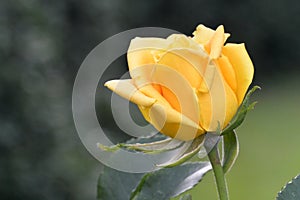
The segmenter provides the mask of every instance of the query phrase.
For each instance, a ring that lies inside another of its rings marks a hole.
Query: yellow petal
[[[191,38],[186,36],[187,35],[181,34],[171,34],[166,40],[168,44],[168,48],[166,49],[176,49],[185,48],[192,49],[197,51],[200,50],[200,51],[204,48],[202,47],[204,46],[200,45]]]
[[[175,94],[168,88],[164,86],[161,86],[162,94],[162,95],[169,103],[172,107],[173,108],[179,112],[181,111],[180,101],[177,98],[176,94]]]
[[[152,107],[147,107],[138,105],[138,107],[141,112],[141,113],[145,119],[147,121],[152,124],[151,121],[149,114],[150,108]]]
[[[222,73],[223,76],[226,81],[235,93],[237,86],[237,82],[235,72],[230,62],[226,56],[223,56],[214,61],[217,63],[217,64]]]
[[[238,107],[237,99],[233,91],[228,85],[224,79],[220,71],[212,61],[208,66],[209,71],[214,71],[214,73],[210,73],[214,77],[210,77],[210,83],[207,83],[208,87],[208,92],[202,92],[199,90],[197,92],[200,110],[200,125],[207,131],[215,131],[220,123],[221,128],[225,127],[231,119],[235,113]]]
[[[252,62],[245,48],[244,44],[234,44],[228,43],[230,44],[226,44],[223,48],[223,53],[229,60],[235,72],[237,83],[237,87],[236,94],[238,101],[239,105],[242,102],[246,92],[253,79],[254,69]]]
[[[135,85],[139,90],[141,92],[147,96],[153,98],[166,105],[166,106],[170,106],[170,105],[166,99],[162,96],[162,93],[160,85],[156,83],[152,80],[151,76],[155,68],[155,64],[147,64],[149,65],[144,65],[131,69],[130,74]]]
[[[211,88],[214,81],[216,70],[216,68],[213,62],[214,61],[210,61],[210,62],[207,66],[204,73],[202,81],[200,85],[200,87],[196,88],[200,91],[205,93],[209,92],[209,91]]]
[[[129,100],[134,103],[139,105],[148,107],[152,105],[156,100],[145,95],[138,90],[133,84],[131,79],[126,79],[128,80],[112,80],[105,83],[105,86],[109,88],[111,90],[124,98]]]
[[[222,129],[226,127],[236,113],[238,109],[239,106],[236,95],[232,89],[231,89],[227,83],[225,83],[226,97],[226,111],[225,109],[226,114],[224,122],[222,127],[221,127]]]
[[[173,47],[163,54],[161,56],[158,63],[163,65],[168,66],[176,71],[184,77],[193,87],[198,88],[201,82],[203,74],[207,65],[209,59],[208,54],[204,51],[203,47],[196,43],[191,39],[185,36],[180,35],[175,36],[167,38],[169,39],[173,39]],[[180,48],[177,46],[181,46]]]
[[[134,81],[134,83],[139,90],[146,95],[153,98],[166,105],[166,106],[170,106],[168,102],[162,97],[161,93],[161,89],[159,85],[152,82],[150,76],[153,70],[153,66],[152,64],[156,63],[160,53],[164,51],[167,47],[168,43],[167,43],[166,39],[158,38],[136,38],[131,41],[127,55],[127,59],[131,76]]]
[[[202,79],[201,72],[199,72],[200,70],[203,72],[206,65],[204,64],[200,67],[199,71],[196,67],[196,65],[193,65],[192,60],[196,60],[197,56],[195,55],[190,51],[186,49],[182,49],[178,50],[179,49],[175,50],[169,51],[162,56],[158,63],[162,65],[168,66],[170,68],[174,69],[177,73],[182,75],[185,79],[189,81],[190,84],[194,87],[195,87],[199,86]],[[202,61],[200,56],[199,59],[199,63],[196,64],[199,65],[202,63],[207,63],[207,59]]]
[[[171,93],[163,93],[164,96],[168,101],[171,105],[179,104],[178,106],[172,108],[177,109],[181,109],[176,111],[178,111],[196,123],[200,122],[199,121],[199,110],[197,97],[191,85],[186,78],[176,71],[168,66],[160,65],[157,64],[155,67],[155,70],[152,75],[152,80],[156,83],[160,84],[162,88],[167,88]],[[172,96],[169,95],[172,94]]]
[[[138,37],[132,40],[131,41],[127,54],[127,58],[129,69],[130,70],[135,69],[133,68],[138,67],[147,64],[151,64],[155,63],[158,55],[160,53],[166,49],[168,44],[166,40],[167,39],[157,38],[138,38]]]
[[[152,98],[157,100],[159,102],[165,105],[166,106],[171,107],[170,103],[164,98],[164,96],[157,91],[153,86],[154,85],[146,85],[144,86],[140,88],[139,87],[139,91],[148,96]]]
[[[194,37],[193,38],[197,43],[205,45],[206,44],[210,41],[213,36],[215,32],[214,30],[204,26],[205,25],[199,24],[196,29],[193,33]],[[224,40],[223,45],[231,34],[225,33],[224,38]]]
[[[201,25],[198,25],[196,29],[193,33],[194,37],[192,38],[197,42],[201,44],[205,44],[209,42],[214,33],[214,30],[213,30],[209,28],[204,26],[205,25],[199,24]]]
[[[173,138],[175,138],[181,140],[185,140],[185,141],[193,139],[202,134],[205,132],[200,126],[185,116],[175,110],[171,108],[165,107],[163,105],[156,103],[151,108],[149,112],[149,115],[151,122],[157,130]]]
[[[153,83],[152,85],[155,90],[159,92],[159,94],[162,94],[162,90],[160,85],[158,84]]]
[[[215,59],[219,57],[220,57],[221,53],[225,38],[224,35],[224,28],[221,24],[216,30],[214,34],[209,42],[210,58]]]

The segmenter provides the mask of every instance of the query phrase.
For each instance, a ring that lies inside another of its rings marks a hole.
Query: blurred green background
[[[295,0],[226,1],[216,0],[181,1],[143,0],[100,0],[82,1],[78,0],[46,1],[30,0],[5,0],[0,2],[0,60],[1,64],[0,87],[0,199],[9,200],[21,199],[26,200],[52,199],[63,200],[95,199],[97,178],[102,165],[89,154],[79,140],[73,123],[71,105],[71,96],[74,79],[81,63],[86,56],[95,46],[108,37],[125,30],[138,27],[152,26],[170,28],[190,35],[200,22],[215,29],[219,24],[224,24],[226,31],[231,33],[230,42],[245,42],[256,69],[254,83],[261,86],[263,90],[254,96],[259,102],[254,111],[250,112],[244,124],[238,130],[240,145],[240,154],[235,165],[227,177],[232,200],[273,199],[282,186],[300,171],[300,129],[300,95],[299,91],[300,59],[300,2]],[[108,132],[122,140],[127,137],[120,133],[112,120],[109,108],[109,97],[111,93],[100,86],[108,79],[120,77],[127,69],[125,58],[121,56],[111,67],[99,83],[99,87],[97,104],[98,112],[105,112],[107,117],[99,119],[101,125],[108,129]],[[193,191],[194,199],[217,199],[211,172]]]

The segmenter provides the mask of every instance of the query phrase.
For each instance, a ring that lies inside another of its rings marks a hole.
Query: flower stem
[[[222,165],[221,166],[220,158],[218,150],[218,145],[217,145],[209,152],[208,156],[212,166],[216,183],[217,188],[219,197],[220,200],[229,200],[227,185],[226,181],[225,176]]]

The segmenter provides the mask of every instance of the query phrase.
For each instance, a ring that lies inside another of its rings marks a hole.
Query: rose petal
[[[175,110],[171,108],[164,107],[164,106],[158,103],[155,103],[151,108],[149,112],[149,116],[151,121],[155,128],[159,130],[161,132],[171,137],[181,140],[189,140],[193,139],[201,134],[205,132],[200,126],[185,116]]]
[[[152,79],[155,83],[159,83],[162,87],[164,96],[172,106],[173,105],[180,104],[172,108],[176,109],[180,109],[178,111],[196,123],[200,122],[199,121],[199,113],[198,100],[192,87],[185,77],[169,66],[159,65],[158,64],[155,66],[155,70],[152,75]],[[166,88],[174,95],[167,94],[169,93],[164,93],[164,88]]]
[[[126,99],[127,99],[134,103],[139,105],[148,107],[152,105],[155,101],[156,103],[156,99],[151,98],[145,95],[138,90],[132,82],[131,78],[126,80],[112,80],[105,83],[104,85],[114,92]]]
[[[194,37],[193,38],[197,43],[205,45],[206,44],[210,41],[213,36],[215,32],[214,30],[204,26],[205,25],[199,24],[196,29],[193,33]],[[224,38],[224,44],[230,35],[229,33],[225,33]]]
[[[214,30],[207,27],[202,24],[198,25],[196,29],[193,33],[194,37],[192,38],[197,42],[201,44],[205,44],[209,42],[215,31]]]
[[[140,88],[139,87],[139,91],[148,96],[154,99],[155,99],[159,102],[165,105],[166,106],[171,107],[170,103],[163,97],[165,96],[163,96],[151,85],[146,85],[144,86]]]
[[[228,43],[230,44],[226,44],[223,48],[223,53],[229,60],[234,70],[236,75],[237,85],[236,95],[238,100],[239,105],[240,105],[248,88],[252,81],[254,72],[254,68],[251,60],[245,48],[244,44],[234,44]]]
[[[135,67],[139,67],[148,64],[152,64],[156,62],[156,56],[160,53],[166,50],[168,45],[166,39],[158,38],[137,38],[139,37],[132,39],[127,53],[127,59],[129,67],[129,70],[131,70],[135,68]]]
[[[162,94],[162,95],[169,103],[172,107],[173,108],[179,112],[181,111],[181,108],[179,100],[178,100],[176,95],[168,88],[164,86],[161,86]]]
[[[226,81],[235,93],[237,86],[237,82],[235,72],[230,62],[226,56],[222,56],[215,61],[217,64],[222,73],[223,76]]]
[[[173,50],[166,53],[161,58],[158,63],[162,65],[168,66],[170,68],[174,69],[177,73],[182,75],[185,79],[189,81],[190,84],[194,87],[198,87],[202,80],[201,72],[202,74],[206,67],[207,59],[202,61],[200,56],[199,59],[199,63],[197,63],[197,66],[200,66],[201,63],[206,63],[199,67],[199,71],[196,67],[196,65],[193,65],[192,60],[196,60],[197,56],[196,55],[192,55],[192,52],[186,49],[176,49],[178,50]]]
[[[215,59],[219,57],[220,57],[223,45],[225,40],[224,33],[224,28],[221,24],[216,30],[214,34],[209,42],[209,47],[210,57],[211,59]]]
[[[170,105],[166,99],[162,96],[162,90],[160,85],[154,82],[153,81],[151,77],[152,74],[155,69],[155,65],[153,64],[147,64],[149,65],[145,65],[137,67],[133,69],[131,69],[130,73],[133,81],[135,85],[139,90],[141,92],[147,96],[156,99],[160,102],[166,105],[166,106],[170,106]]]
[[[208,90],[209,91],[205,92],[198,90],[197,94],[199,103],[200,111],[200,124],[205,130],[210,131],[215,131],[220,124],[221,128],[226,126],[233,116],[238,108],[237,99],[234,93],[223,78],[221,72],[218,68],[215,63],[211,62],[208,66],[208,68],[212,77],[209,78],[208,83],[206,83]]]
[[[146,95],[155,99],[156,99],[167,106],[170,106],[168,102],[163,98],[161,94],[161,90],[160,86],[152,82],[150,78],[153,68],[152,64],[156,63],[157,60],[160,53],[165,51],[167,47],[167,43],[166,39],[156,38],[136,38],[131,41],[128,51],[127,58],[131,77],[134,81],[134,83],[139,90]]]
[[[174,48],[169,49],[168,51],[161,55],[160,59],[159,59],[158,63],[163,65],[168,66],[176,71],[184,77],[191,85],[193,87],[197,88],[202,81],[202,77],[206,67],[209,59],[208,54],[204,51],[203,47],[196,43],[191,39],[185,36],[180,36],[178,35],[175,37],[169,39],[173,39],[172,43]],[[181,45],[181,48],[177,47]],[[176,43],[181,43],[179,44]]]

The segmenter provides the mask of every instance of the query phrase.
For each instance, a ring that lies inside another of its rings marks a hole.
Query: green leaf
[[[100,200],[117,199],[115,200],[122,199],[129,199],[131,193],[136,187],[139,183],[144,174],[140,173],[127,173],[118,171],[108,167],[104,166],[101,172],[98,180],[97,191],[97,199]]]
[[[293,180],[288,183],[287,184],[278,194],[278,195],[276,199],[279,200],[299,200],[300,198],[300,175],[299,175],[293,179]]]
[[[189,160],[190,159],[199,152],[203,143],[203,141],[205,137],[203,134],[192,141],[186,142],[184,142],[183,147],[183,149],[187,149],[186,150],[179,154],[174,158],[170,161],[166,163],[159,165],[156,166],[160,167],[165,168],[177,166]]]
[[[223,153],[222,164],[224,173],[229,172],[229,171],[235,162],[236,159],[238,155],[239,149],[239,147],[237,135],[233,129],[232,131],[227,134],[223,136]]]
[[[209,162],[194,162],[192,163],[186,163],[182,165],[171,168],[165,168],[149,173],[145,174],[139,184],[133,192],[130,199],[133,200],[146,200],[150,199],[161,200],[165,200],[178,195],[192,188],[201,181],[202,177],[209,171],[211,170],[211,166]]]
[[[180,200],[192,200],[192,196],[189,194],[184,194],[181,198],[180,196]]]
[[[258,86],[254,86],[247,94],[244,99],[236,114],[231,121],[227,127],[222,131],[221,135],[224,135],[229,133],[236,128],[241,125],[241,124],[244,120],[248,111],[253,109],[255,105],[257,102],[250,103],[250,98],[253,93],[258,89],[260,89],[260,87]]]

